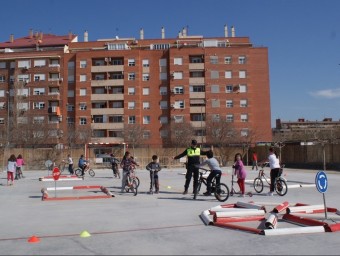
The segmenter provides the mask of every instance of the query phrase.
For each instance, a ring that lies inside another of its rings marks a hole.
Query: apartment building
[[[74,144],[87,142],[98,143],[122,143],[128,140],[128,133],[132,127],[141,127],[143,144],[153,147],[160,147],[168,143],[174,131],[170,129],[173,123],[189,123],[198,141],[210,143],[206,131],[206,121],[211,120],[231,123],[241,137],[251,136],[252,142],[261,141],[271,141],[270,98],[268,52],[267,47],[254,47],[248,37],[236,37],[233,27],[230,37],[225,26],[224,37],[205,38],[201,36],[188,36],[184,28],[176,38],[166,38],[162,27],[160,39],[145,39],[143,29],[140,30],[140,38],[113,38],[88,41],[88,31],[84,32],[84,40],[80,42],[77,36],[70,34],[66,36],[54,36],[54,45],[45,45],[50,35],[33,35],[15,40],[11,38],[9,42],[0,43],[0,107],[8,104],[17,111],[11,111],[4,106],[0,111],[0,125],[4,126],[4,132],[18,122],[48,123],[48,136],[52,136],[52,140],[45,138],[49,143]],[[7,122],[11,112],[19,113],[10,126]],[[33,45],[29,40],[39,40]],[[24,107],[26,112],[19,115]],[[3,137],[8,133],[3,132]]]

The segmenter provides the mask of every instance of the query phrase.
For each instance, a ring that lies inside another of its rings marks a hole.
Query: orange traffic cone
[[[35,243],[40,242],[40,239],[38,237],[34,236],[33,236],[29,238],[28,241],[30,243]]]

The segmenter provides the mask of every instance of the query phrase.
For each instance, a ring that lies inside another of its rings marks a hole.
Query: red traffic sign
[[[52,174],[53,178],[55,181],[59,179],[60,175],[60,172],[58,167],[55,167],[53,170]]]

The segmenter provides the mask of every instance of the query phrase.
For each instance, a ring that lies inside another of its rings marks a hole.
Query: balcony
[[[204,121],[192,121],[190,122],[193,128],[205,128],[206,126],[206,122]]]
[[[92,80],[91,82],[91,86],[94,87],[111,86],[123,86],[124,84],[124,79],[109,79],[107,80]]]
[[[205,80],[204,77],[191,77],[193,78],[189,78],[189,84],[192,85],[200,85],[204,84]]]
[[[91,115],[123,115],[124,113],[124,108],[92,108],[91,111]]]
[[[91,143],[105,143],[120,144],[124,142],[124,138],[118,137],[106,137],[102,138],[91,138]]]
[[[190,107],[190,113],[206,113],[206,107],[204,106],[200,107],[202,106],[197,106],[193,107]]]
[[[91,101],[107,101],[120,100],[124,100],[124,94],[92,94],[91,97]]]
[[[124,123],[91,123],[91,129],[95,129],[106,130],[110,129],[111,130],[120,130],[124,129]]]
[[[102,66],[92,66],[91,68],[91,72],[120,72],[124,71],[124,65],[104,65]]]
[[[189,70],[204,70],[204,63],[189,63]]]

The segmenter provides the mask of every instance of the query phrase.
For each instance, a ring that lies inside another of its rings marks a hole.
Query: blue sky
[[[105,0],[24,0],[1,1],[0,30],[0,42],[8,41],[11,33],[15,38],[27,36],[31,28],[35,31],[60,35],[64,35],[71,31],[79,36],[79,41],[83,41],[83,34],[86,29],[89,33],[89,41],[117,36],[139,38],[139,29],[144,28],[144,38],[161,38],[161,27],[165,27],[165,34],[167,38],[175,38],[183,27],[188,27],[188,35],[201,35],[205,37],[224,36],[224,25],[234,26],[236,30],[236,36],[247,36],[255,46],[267,46],[269,51],[272,126],[274,126],[276,117],[286,121],[294,121],[301,117],[307,120],[321,120],[327,116],[340,121],[340,1],[336,0],[178,0],[131,0],[127,1]]]

